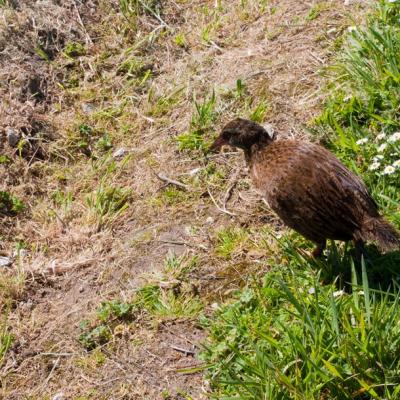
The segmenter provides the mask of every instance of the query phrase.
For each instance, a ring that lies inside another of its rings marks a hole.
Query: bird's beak
[[[219,152],[221,149],[221,147],[228,144],[223,138],[222,136],[219,136],[210,147],[209,150],[210,152],[215,153]]]

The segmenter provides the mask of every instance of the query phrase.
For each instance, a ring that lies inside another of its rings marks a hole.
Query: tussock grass
[[[320,275],[312,271],[307,263],[293,263],[293,268],[277,266],[265,276],[261,286],[250,287],[238,292],[235,299],[218,310],[212,319],[207,321],[210,337],[201,358],[210,365],[208,374],[218,398],[257,399],[319,399],[323,398],[336,399],[368,398],[379,399],[397,399],[400,387],[399,358],[400,345],[399,336],[399,308],[400,294],[397,286],[390,292],[374,291],[369,289],[366,270],[364,265],[360,284],[353,269],[352,293],[346,293],[333,285],[320,286]]]

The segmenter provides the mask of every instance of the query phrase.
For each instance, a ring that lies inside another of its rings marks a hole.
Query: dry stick
[[[172,28],[161,18],[159,14],[158,14],[145,3],[142,1],[140,1],[140,2],[144,8],[148,11],[164,26],[170,29]]]
[[[207,187],[207,191],[212,201],[218,210],[222,212],[231,216],[236,216],[238,215],[234,213],[227,210],[228,209],[222,208],[220,207],[213,196],[209,188],[210,187]]]
[[[204,250],[208,250],[207,246],[195,244],[184,241],[166,240],[156,240],[156,242],[167,244],[177,245],[203,249]]]
[[[47,385],[51,378],[56,368],[57,368],[60,361],[60,357],[58,357],[56,361],[55,361],[51,370],[45,381],[44,380],[43,387],[45,387]]]
[[[172,345],[170,346],[172,349],[185,354],[186,356],[189,355],[195,355],[195,352],[194,351],[182,348]]]
[[[223,208],[226,209],[226,205],[227,203],[230,199],[231,198],[233,189],[234,189],[238,182],[238,177],[240,174],[241,170],[239,169],[237,169],[234,173],[232,178],[231,179],[232,183],[231,184],[228,188],[224,196],[223,204]]]
[[[81,18],[76,2],[76,0],[74,0],[73,5],[74,3],[74,8],[75,8],[78,19],[79,22],[85,34],[87,42],[91,45],[93,45],[93,42],[90,36],[87,31],[85,26]]]
[[[157,172],[153,171],[154,175],[160,180],[163,182],[176,186],[184,190],[189,191],[189,186],[186,185],[181,182],[177,181]]]

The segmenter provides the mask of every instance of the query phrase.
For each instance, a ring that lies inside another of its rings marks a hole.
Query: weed
[[[200,300],[192,294],[183,292],[181,294],[178,287],[168,289],[161,288],[157,285],[150,285],[143,286],[138,292],[135,300],[135,304],[146,311],[153,316],[165,320],[184,319],[197,317],[202,310],[203,306]]]
[[[8,306],[12,305],[15,301],[20,300],[23,296],[25,288],[26,278],[26,274],[20,267],[16,267],[18,268],[11,274],[7,271],[1,271],[0,276],[0,291],[1,295],[0,300],[1,306]],[[16,249],[18,255],[20,250]]]
[[[155,117],[159,117],[167,114],[172,111],[175,106],[181,101],[181,95],[184,89],[182,86],[178,88],[167,93],[162,95],[156,96],[153,91],[154,90],[149,90],[148,95],[148,101],[149,105],[148,109],[146,113],[149,116]]]
[[[238,227],[224,229],[219,231],[217,235],[217,244],[215,250],[217,255],[224,258],[229,259],[234,258],[234,255],[242,251],[249,237],[248,232]]]
[[[174,39],[175,44],[180,47],[186,49],[188,48],[188,45],[187,40],[184,34],[185,33],[180,33],[176,35]]]
[[[50,61],[50,59],[47,53],[42,47],[43,46],[37,45],[35,49],[35,52],[42,60],[47,62],[48,64]]]
[[[73,58],[85,55],[86,53],[85,47],[80,43],[74,42],[68,42],[65,47],[64,52],[65,56],[70,57],[68,58]]]
[[[14,338],[13,334],[10,331],[10,327],[7,320],[7,315],[3,315],[2,317],[2,321],[0,323],[0,366],[2,366],[6,354],[13,342]]]
[[[101,303],[100,307],[97,310],[95,319],[92,323],[88,320],[81,321],[80,328],[82,332],[79,337],[79,341],[86,349],[91,350],[101,345],[108,343],[113,337],[114,329],[118,326],[121,321],[126,321],[133,318],[133,304],[116,301],[106,301]]]
[[[159,17],[160,9],[160,4],[159,0],[119,0],[119,4],[122,12],[125,16],[130,17],[139,15],[142,13],[147,13],[157,17]]]
[[[308,21],[312,21],[318,17],[325,8],[326,10],[327,5],[323,2],[321,3],[319,3],[312,7],[306,17],[307,22]]]
[[[6,155],[0,155],[0,164],[7,165],[5,164],[10,164],[12,162],[11,158]]]
[[[6,191],[0,191],[0,214],[13,216],[18,214],[25,210],[26,206],[25,205],[21,200],[14,196],[10,193]]]
[[[113,146],[111,138],[109,134],[105,133],[102,137],[99,138],[96,144],[96,147],[102,151],[106,151],[110,150]]]
[[[89,321],[85,320],[80,323],[80,329],[85,332],[81,333],[78,339],[81,344],[85,349],[90,350],[94,349],[98,346],[108,343],[112,337],[112,332],[110,328],[106,325],[101,324],[96,326],[92,328],[89,327]]]
[[[166,256],[165,263],[164,271],[168,278],[169,279],[180,279],[184,278],[186,274],[195,269],[198,263],[198,256],[189,257],[185,256],[178,257],[175,253],[171,252]]]
[[[208,99],[204,99],[202,103],[198,102],[194,99],[194,112],[192,115],[189,132],[177,136],[177,140],[179,144],[179,151],[190,150],[202,150],[207,147],[204,136],[210,129],[217,116],[215,109],[216,105],[216,97],[214,91]]]
[[[103,182],[98,189],[86,197],[86,203],[92,216],[93,216],[97,223],[98,230],[106,224],[110,224],[129,207],[129,201],[131,197],[131,190],[110,186],[106,186]]]
[[[259,102],[259,103],[251,112],[249,116],[249,119],[259,123],[264,122],[269,108],[268,102],[265,100],[263,100]]]

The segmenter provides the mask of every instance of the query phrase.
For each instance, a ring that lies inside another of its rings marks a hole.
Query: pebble
[[[8,144],[12,147],[16,147],[20,139],[20,138],[16,130],[10,127],[7,127],[6,130],[6,134],[8,142]]]
[[[123,148],[121,148],[117,149],[113,154],[112,157],[115,158],[120,158],[124,156],[127,152],[127,149]]]
[[[64,393],[62,392],[58,393],[51,399],[54,400],[63,400],[65,397]]]
[[[8,257],[0,256],[0,267],[8,267],[12,265],[13,261],[12,259]]]
[[[211,224],[213,224],[215,222],[214,218],[210,216],[211,217],[207,217],[206,222],[206,223]]]
[[[86,114],[92,114],[95,110],[95,106],[91,103],[82,103],[81,106],[82,111]]]

